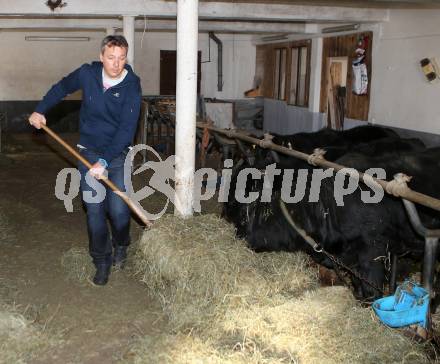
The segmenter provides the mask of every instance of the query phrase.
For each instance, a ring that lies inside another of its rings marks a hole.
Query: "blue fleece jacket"
[[[52,87],[37,106],[35,111],[44,115],[51,108],[61,101],[64,97],[80,89],[82,90],[82,99],[79,128],[80,132],[80,144],[96,152],[109,163],[116,157],[128,146],[132,143],[136,129],[140,111],[141,97],[141,89],[139,77],[135,75],[132,69],[129,65],[124,66],[128,73],[122,82],[104,91],[102,79],[102,72],[103,66],[101,62],[94,62],[90,64],[85,64],[62,79]]]

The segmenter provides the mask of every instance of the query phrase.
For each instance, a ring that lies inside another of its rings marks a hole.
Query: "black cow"
[[[404,151],[420,151],[425,149],[426,147],[422,141],[414,138],[410,139],[402,139],[391,129],[375,126],[365,125],[342,131],[337,131],[325,128],[313,133],[301,133],[285,136],[275,135],[273,141],[275,144],[287,147],[309,154],[313,153],[316,148],[324,149],[326,151],[325,158],[330,161],[334,161],[348,152],[353,150],[370,155],[397,153]],[[266,155],[267,163],[275,162],[280,163],[288,163],[292,159],[285,155],[281,155],[272,151],[262,151],[259,156]]]
[[[393,137],[398,138],[397,133],[390,129],[376,126],[365,125],[342,131],[338,131],[331,129],[325,128],[313,133],[299,133],[285,136],[275,135],[273,139],[273,142],[279,145],[286,146],[290,143],[292,148],[306,153],[312,153],[315,148],[324,148],[330,146],[344,146],[349,148],[351,146],[366,143],[384,138]]]
[[[305,198],[298,202],[286,204],[288,213],[298,226],[303,229],[327,251],[341,259],[345,264],[357,270],[360,274],[379,287],[383,286],[385,274],[383,260],[389,253],[398,254],[408,251],[420,256],[423,251],[423,241],[412,229],[400,199],[385,194],[381,202],[376,204],[366,204],[361,199],[361,188],[365,190],[365,185],[344,198],[344,206],[338,206],[334,197],[335,181],[331,178],[322,180],[319,200],[315,202],[307,202],[311,183],[307,184]],[[289,223],[280,208],[282,176],[276,176],[274,183],[274,189],[271,200],[267,202],[256,201],[249,204],[239,204],[234,197],[235,192],[234,188],[238,173],[248,165],[244,164],[234,171],[228,203],[225,204],[223,212],[225,217],[236,225],[238,235],[248,240],[249,246],[257,251],[272,250],[305,251],[312,255],[314,260],[330,268],[336,268],[326,256],[313,250]],[[386,168],[388,180],[397,172],[402,172],[415,176],[410,186],[417,190],[436,196],[435,187],[440,182],[437,178],[427,183],[423,177],[426,168],[438,169],[440,149],[423,150],[424,146],[416,141],[407,142],[391,137],[387,143],[385,138],[375,146],[371,141],[372,153],[364,142],[359,148],[363,153],[352,152],[345,155],[335,162],[364,170],[371,167]],[[362,297],[376,297],[379,293],[366,283],[353,279],[357,294]],[[285,159],[277,167],[285,173],[288,168],[304,168],[310,175],[315,168],[295,159],[289,164]],[[421,209],[424,222],[431,228],[439,226],[439,219],[434,211],[427,209]],[[246,192],[261,192],[263,187],[262,181],[248,178],[246,184]],[[388,153],[381,157],[374,157],[374,150]],[[400,158],[396,158],[398,148],[408,152],[399,152]],[[410,149],[420,150],[415,152]]]

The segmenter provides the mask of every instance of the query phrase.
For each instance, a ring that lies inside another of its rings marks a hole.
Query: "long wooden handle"
[[[127,194],[118,189],[118,188],[113,182],[108,179],[102,179],[103,183],[104,183],[126,203],[129,207],[140,219],[144,223],[146,227],[151,227],[152,223],[139,208],[127,195]],[[93,167],[89,161],[88,161],[79,153],[67,143],[46,125],[42,124],[42,129],[46,132],[82,163],[89,169]]]

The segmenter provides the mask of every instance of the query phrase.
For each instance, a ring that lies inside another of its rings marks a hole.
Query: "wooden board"
[[[342,81],[342,67],[341,63],[337,62],[330,63],[329,73],[329,77],[327,90],[328,102],[328,106],[327,115],[328,119],[327,126],[338,131],[340,127],[337,117],[335,101],[335,95],[337,91],[337,86],[340,86]]]

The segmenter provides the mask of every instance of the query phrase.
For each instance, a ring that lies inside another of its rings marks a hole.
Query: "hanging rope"
[[[265,132],[264,137],[262,140],[259,140],[258,145],[262,148],[266,149],[272,146],[273,144],[272,140],[274,136],[271,135]]]
[[[402,173],[398,173],[394,175],[394,179],[387,184],[386,188],[386,192],[395,196],[396,197],[401,197],[407,192],[410,190],[407,184],[412,178],[411,176],[407,176],[406,174]]]
[[[307,162],[312,165],[315,166],[316,166],[319,164],[317,163],[320,159],[321,161],[325,159],[324,156],[326,152],[324,149],[316,148],[311,155],[307,158]]]

